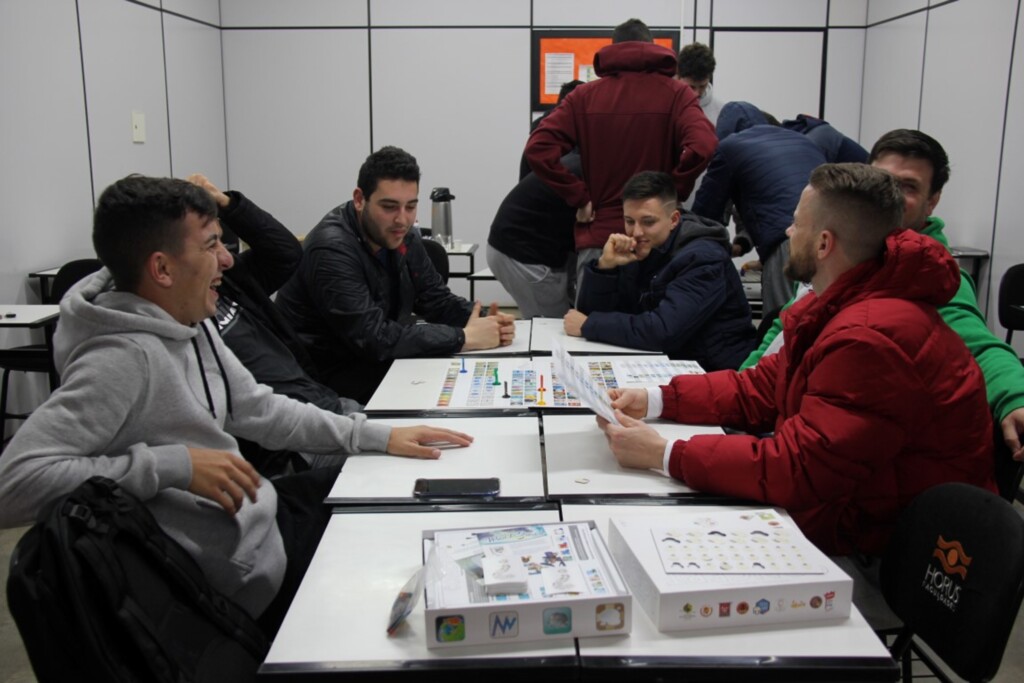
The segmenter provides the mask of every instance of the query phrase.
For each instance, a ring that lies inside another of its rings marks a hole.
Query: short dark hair
[[[822,202],[818,218],[826,216],[829,229],[839,235],[845,251],[854,262],[860,262],[876,256],[881,253],[887,235],[902,225],[904,198],[897,180],[892,174],[865,164],[855,163],[821,164],[811,174],[809,183],[817,192]]]
[[[357,181],[357,185],[364,197],[368,199],[376,190],[380,180],[400,180],[419,183],[420,179],[420,171],[416,159],[409,153],[395,146],[385,146],[368,156],[360,168]]]
[[[134,174],[117,181],[104,190],[99,199],[95,210],[92,236],[94,248],[99,259],[109,269],[117,289],[133,293],[137,291],[146,261],[153,252],[161,251],[173,254],[180,254],[184,246],[185,233],[183,223],[187,213],[192,212],[202,217],[217,217],[217,204],[207,191],[184,180],[169,178],[155,178]]]
[[[632,18],[613,28],[612,39],[613,44],[617,43],[634,41],[652,43],[653,37],[647,25],[639,19]]]
[[[869,164],[887,153],[894,153],[906,157],[923,159],[931,164],[933,172],[930,190],[930,195],[941,191],[950,177],[949,159],[945,151],[939,142],[930,136],[918,130],[908,129],[895,129],[884,134],[878,139],[872,148],[869,157]]]
[[[642,171],[631,177],[623,187],[622,196],[623,201],[644,200],[652,198],[659,198],[665,203],[678,203],[678,194],[672,176],[664,172],[652,171]]]
[[[716,62],[712,50],[705,44],[694,42],[683,47],[678,54],[677,63],[677,73],[680,78],[689,78],[699,81],[712,78],[716,66]]]
[[[565,98],[569,94],[577,87],[585,83],[581,80],[572,80],[562,84],[560,89],[557,103],[561,103]]]

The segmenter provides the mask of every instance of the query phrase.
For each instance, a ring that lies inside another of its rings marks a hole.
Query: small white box
[[[616,518],[610,520],[609,547],[636,599],[661,632],[848,618],[854,585],[850,578],[805,538],[789,517],[777,510],[728,510],[667,516]]]
[[[428,568],[424,588],[427,647],[434,648],[582,637],[626,635],[632,630],[632,597],[594,521],[450,530],[423,531],[423,553]],[[523,566],[528,573],[529,593],[516,595],[488,595],[482,580],[477,577],[483,554],[509,557]]]

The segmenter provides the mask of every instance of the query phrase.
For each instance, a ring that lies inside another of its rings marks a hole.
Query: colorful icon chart
[[[810,543],[790,521],[778,515],[775,511],[766,509],[737,512],[729,511],[706,516],[696,515],[686,522],[670,526],[657,526],[650,529],[666,574],[823,574],[826,569],[814,561],[817,554]]]
[[[454,361],[449,367],[447,371],[443,382],[442,387],[437,403],[437,407],[447,407],[450,405],[455,387],[456,381],[459,376],[460,370],[460,364]],[[464,359],[463,361],[463,369],[464,367]]]

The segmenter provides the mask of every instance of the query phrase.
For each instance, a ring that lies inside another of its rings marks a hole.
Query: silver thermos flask
[[[432,189],[430,196],[432,203],[432,219],[431,226],[433,238],[448,249],[452,249],[454,245],[452,231],[452,219],[451,200],[455,199],[447,187],[437,187]]]

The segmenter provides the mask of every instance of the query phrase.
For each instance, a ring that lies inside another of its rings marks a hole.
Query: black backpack
[[[108,478],[94,477],[53,503],[18,543],[11,558],[7,590],[10,611],[18,627],[39,682],[78,680],[117,681],[218,681],[251,681],[267,651],[267,639],[248,613],[212,588],[193,558],[161,529],[145,505]]]

